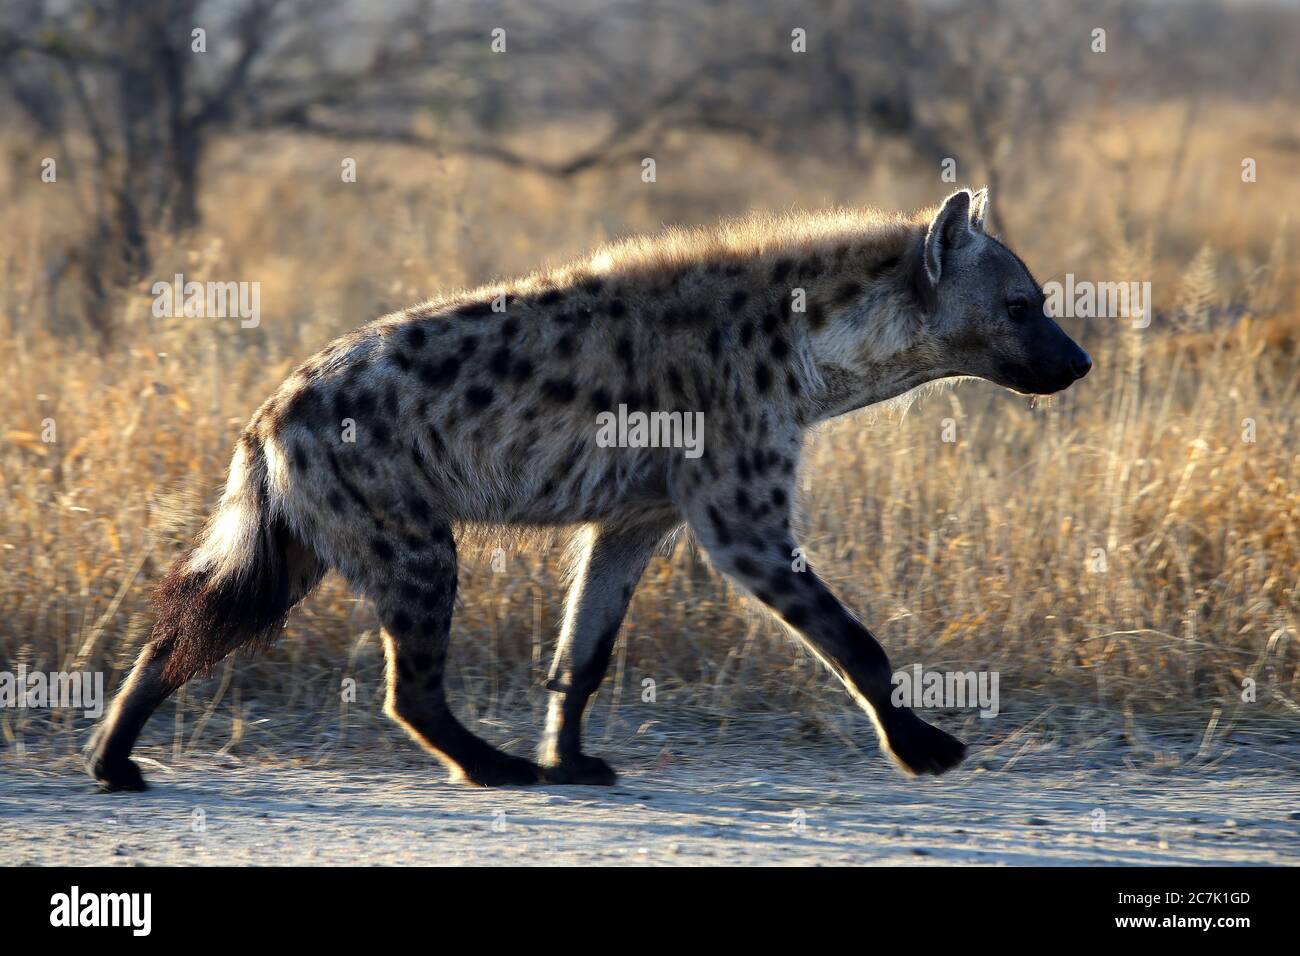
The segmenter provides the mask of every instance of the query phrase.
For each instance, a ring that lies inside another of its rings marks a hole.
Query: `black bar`
[[[1093,938],[1184,939],[1195,935],[1226,942],[1291,932],[1299,882],[1296,870],[1255,868],[1119,869],[917,867],[890,869],[757,869],[729,870],[606,868],[536,871],[540,868],[488,869],[187,868],[183,869],[6,869],[0,874],[8,938],[95,936],[129,946],[148,940],[201,940],[204,944],[335,945],[353,939],[386,946],[404,937],[454,941],[464,926],[484,946],[513,937],[532,941],[581,933],[591,944],[622,939],[664,940],[691,926],[693,947],[700,937],[763,934],[781,927],[833,935],[878,920],[921,942],[930,933],[978,932],[981,937],[1007,940],[1042,929],[1065,942]],[[119,926],[52,926],[52,918],[68,918],[75,885],[83,915],[100,906],[98,894],[150,894],[148,935],[135,935],[130,916],[142,930],[144,907],[120,911]],[[1152,926],[1119,922],[1153,919]],[[1247,921],[1241,925],[1221,925],[1224,919]]]

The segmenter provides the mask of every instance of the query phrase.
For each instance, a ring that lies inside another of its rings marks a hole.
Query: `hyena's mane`
[[[651,233],[633,235],[601,244],[587,253],[513,279],[494,281],[475,287],[447,291],[391,316],[393,320],[466,314],[466,310],[487,308],[496,297],[504,296],[507,307],[517,299],[532,299],[552,292],[581,287],[598,279],[617,278],[650,286],[696,266],[707,271],[774,263],[821,253],[850,257],[866,268],[899,258],[911,251],[924,221],[919,214],[908,216],[866,208],[840,206],[817,211],[793,210],[782,213],[752,213],[700,226],[670,226]]]

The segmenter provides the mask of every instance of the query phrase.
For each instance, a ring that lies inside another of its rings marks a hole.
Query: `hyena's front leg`
[[[554,783],[612,785],[618,776],[606,762],[581,752],[581,724],[586,705],[605,675],[616,638],[635,586],[657,546],[680,521],[675,515],[629,525],[605,524],[585,529],[567,600],[565,616],[547,686],[553,692],[548,705],[547,724],[538,756],[547,780]]]
[[[806,564],[796,557],[788,510],[791,491],[789,480],[762,480],[765,469],[748,466],[749,475],[736,475],[680,494],[689,525],[716,565],[773,610],[842,681],[848,690],[872,718],[883,750],[908,774],[940,774],[957,765],[965,754],[962,742],[918,718],[911,710],[891,704],[891,668],[885,651],[868,629],[855,618]]]

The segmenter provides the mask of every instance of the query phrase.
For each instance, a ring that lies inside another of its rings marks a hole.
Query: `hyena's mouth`
[[[1024,395],[1035,397],[1051,395],[1066,389],[1079,377],[1072,370],[1057,374],[1053,374],[1010,363],[1002,363],[998,369],[998,384]]]

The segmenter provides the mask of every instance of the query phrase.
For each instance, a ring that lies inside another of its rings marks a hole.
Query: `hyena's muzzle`
[[[1091,357],[1052,319],[1044,314],[1017,327],[1014,343],[1010,349],[1000,350],[994,381],[1024,394],[1045,395],[1061,391],[1089,373],[1092,366]]]

